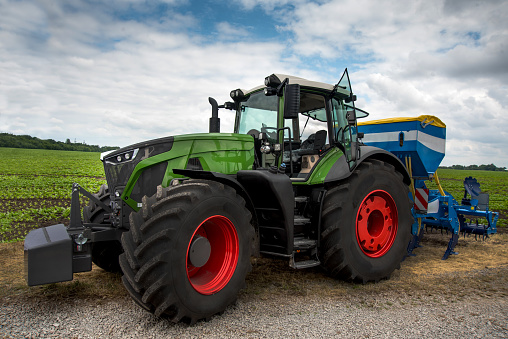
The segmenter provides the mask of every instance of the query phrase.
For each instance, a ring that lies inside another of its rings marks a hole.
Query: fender
[[[226,175],[221,173],[198,170],[190,170],[174,169],[173,173],[196,179],[204,179],[221,183],[230,186],[236,190],[238,194],[242,196],[246,202],[247,208],[251,211],[255,228],[260,240],[264,238],[266,241],[258,242],[260,251],[285,255],[290,255],[293,251],[294,195],[292,185],[288,176],[278,173],[272,173],[266,170],[241,170],[235,175]],[[274,220],[266,218],[266,210],[270,213],[275,213],[277,216]]]
[[[173,173],[194,179],[201,179],[215,181],[230,186],[236,190],[238,194],[243,197],[247,205],[246,207],[251,211],[255,222],[257,225],[257,217],[255,213],[254,205],[250,196],[247,191],[240,182],[236,179],[236,175],[228,175],[216,172],[207,171],[199,170],[177,169],[173,169]]]
[[[355,167],[350,170],[345,156],[340,157],[332,167],[325,178],[325,184],[331,184],[349,177],[356,168],[364,161],[371,159],[379,160],[393,165],[397,171],[403,175],[403,180],[406,185],[410,185],[411,179],[403,163],[393,154],[383,149],[371,146],[359,146],[361,157],[356,163]]]
[[[252,256],[260,257],[260,248],[258,219],[253,201],[245,188],[236,178],[236,175],[228,175],[220,173],[200,170],[173,169],[173,173],[195,179],[201,179],[219,182],[225,185],[227,185],[235,189],[238,194],[245,200],[247,209],[252,213],[252,223],[255,229],[256,235],[256,239],[252,245],[251,252]]]

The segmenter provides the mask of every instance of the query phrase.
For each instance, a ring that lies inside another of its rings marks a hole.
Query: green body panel
[[[323,184],[327,175],[332,167],[340,157],[341,157],[345,154],[341,150],[336,147],[327,152],[319,162],[315,166],[315,167],[306,181],[294,181],[293,184],[296,185],[314,185]]]
[[[146,159],[137,164],[127,183],[122,195],[122,200],[135,210],[139,210],[138,202],[130,198],[130,194],[143,171],[152,166],[166,161],[168,164],[161,186],[167,187],[172,179],[182,177],[173,173],[173,169],[185,169],[190,158],[198,158],[204,171],[209,171],[218,172],[226,174],[234,174],[240,170],[248,170],[252,169],[254,158],[254,141],[252,136],[239,134],[227,133],[204,133],[202,134],[192,134],[175,136],[172,147],[169,151]]]

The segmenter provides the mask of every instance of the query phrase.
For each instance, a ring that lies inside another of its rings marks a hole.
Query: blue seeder
[[[450,254],[457,254],[454,250],[459,238],[459,233],[479,235],[484,237],[497,232],[496,225],[499,214],[489,210],[489,194],[481,192],[480,185],[477,180],[471,177],[465,178],[464,183],[465,192],[460,205],[452,195],[442,189],[436,171],[445,154],[446,127],[444,123],[436,117],[428,115],[423,115],[415,118],[396,118],[371,121],[357,124],[359,132],[364,133],[363,141],[365,144],[382,148],[396,155],[405,165],[412,178],[410,197],[414,203],[412,210],[414,221],[412,228],[413,236],[408,246],[408,255],[412,255],[413,250],[418,247],[423,234],[423,228],[439,229],[451,232],[452,236],[442,259],[447,259]],[[435,180],[438,190],[429,190],[426,185],[427,180]],[[478,222],[483,219],[483,223]]]

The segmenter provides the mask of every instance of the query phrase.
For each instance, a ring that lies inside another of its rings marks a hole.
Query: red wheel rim
[[[223,216],[217,215],[208,218],[198,226],[189,242],[187,250],[186,263],[187,274],[189,281],[194,289],[198,292],[205,295],[210,295],[218,292],[226,286],[234,273],[238,262],[239,245],[237,233],[233,223],[227,218]],[[200,236],[207,239],[211,247],[209,257],[205,264],[200,267],[193,266],[189,257],[189,252],[194,239]]]
[[[396,206],[392,197],[386,192],[382,190],[375,190],[370,193],[362,202],[358,210],[356,221],[356,232],[357,242],[364,254],[373,258],[381,257],[389,251],[396,237],[398,225],[398,215]]]

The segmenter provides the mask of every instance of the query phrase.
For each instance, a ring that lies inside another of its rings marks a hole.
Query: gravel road
[[[471,296],[469,300],[456,301],[451,297],[439,297],[430,300],[393,294],[363,298],[345,296],[322,299],[312,297],[268,298],[261,300],[242,298],[222,314],[214,317],[209,322],[201,321],[193,326],[171,323],[148,313],[136,306],[127,298],[113,301],[73,300],[54,302],[35,302],[15,300],[8,300],[0,306],[0,338],[308,338],[312,337],[359,338],[377,337],[381,338],[436,337],[457,338],[508,338],[508,296],[487,298]]]

